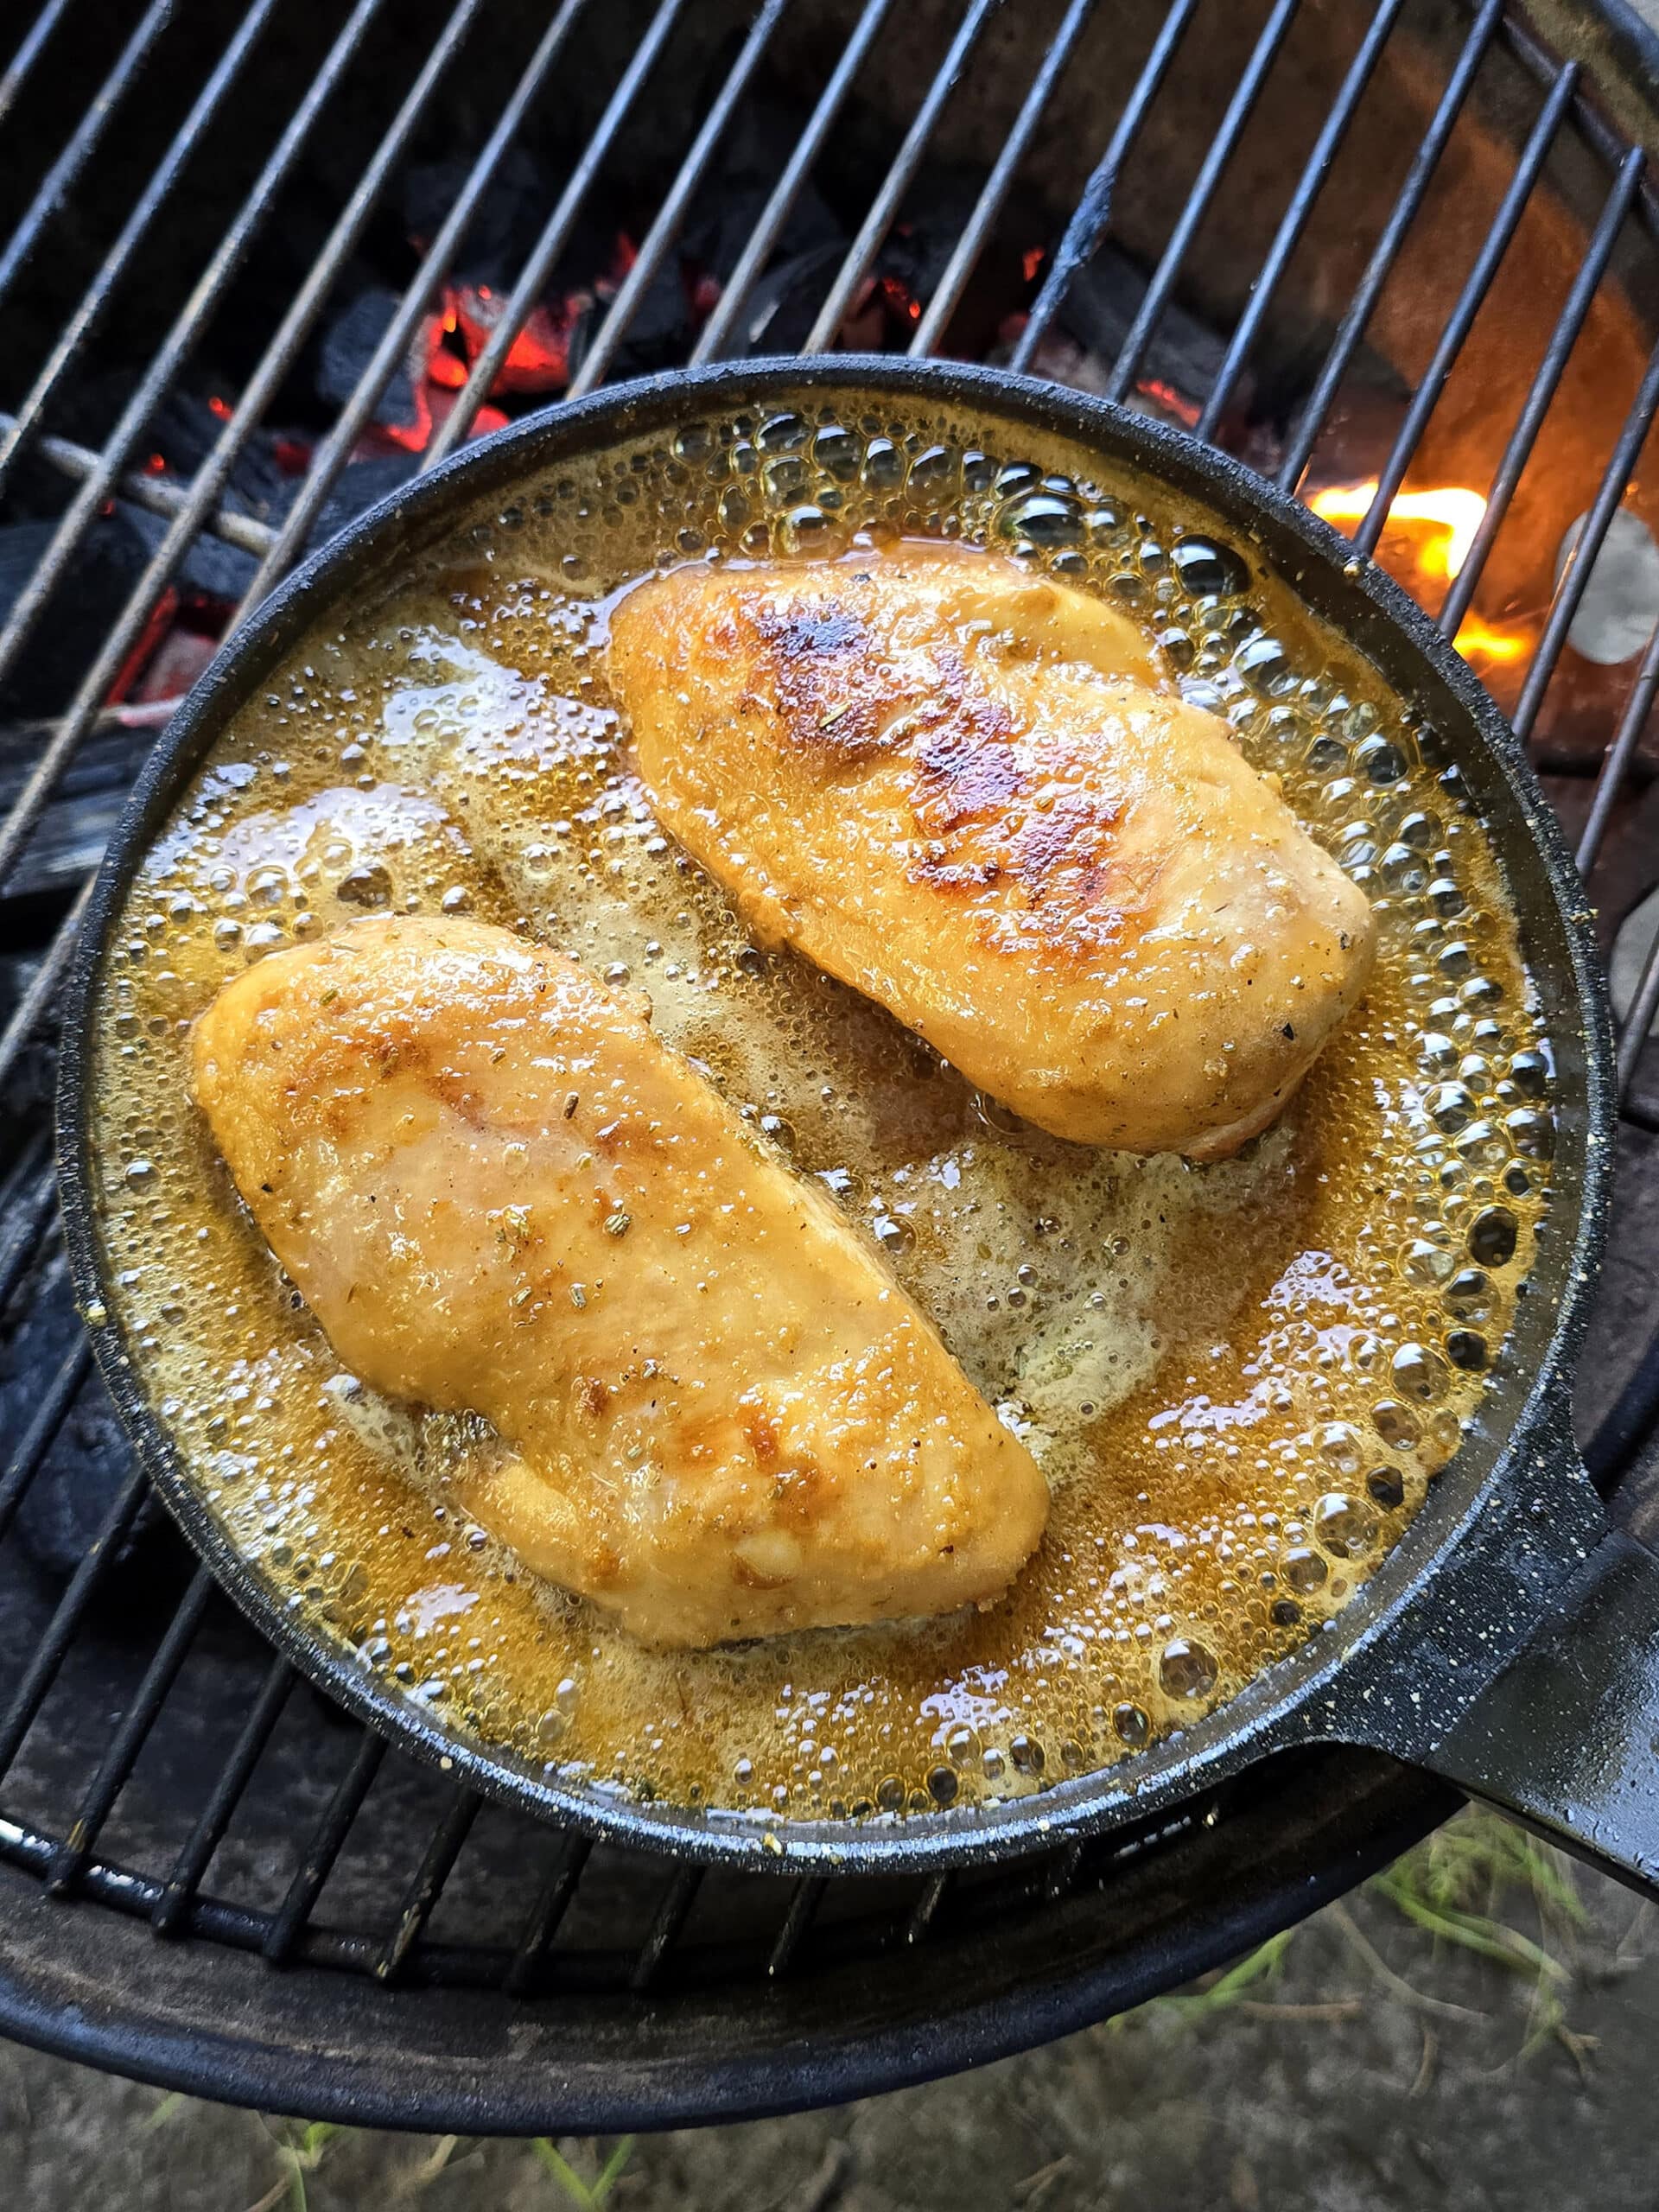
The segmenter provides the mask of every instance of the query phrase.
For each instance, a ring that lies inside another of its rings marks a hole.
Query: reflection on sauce
[[[130,1348],[165,1424],[234,1540],[302,1618],[454,1725],[590,1784],[784,1817],[856,1810],[916,1815],[1110,1763],[1207,1710],[1338,1608],[1400,1532],[1477,1405],[1529,1261],[1548,1172],[1550,1073],[1489,844],[1433,743],[1357,655],[1195,534],[1209,526],[1148,486],[1081,480],[1082,461],[1057,442],[999,463],[989,424],[841,423],[779,412],[585,461],[461,534],[378,606],[323,623],[235,718],[137,877],[115,936],[97,1038],[105,1240]],[[1027,1437],[1056,1492],[1047,1539],[1008,1600],[982,1615],[690,1654],[654,1653],[518,1569],[458,1507],[454,1471],[493,1443],[480,1424],[385,1404],[346,1376],[256,1236],[185,1096],[186,1028],[222,982],[261,953],[373,910],[467,912],[541,934],[653,1005],[655,1021],[802,1174],[817,1177],[881,1246],[981,1389]],[[747,943],[726,902],[652,819],[603,685],[605,594],[664,559],[838,549],[855,530],[985,537],[1127,606],[1377,905],[1382,942],[1376,982],[1282,1122],[1236,1160],[1203,1168],[1073,1148],[1019,1123],[854,993]]]

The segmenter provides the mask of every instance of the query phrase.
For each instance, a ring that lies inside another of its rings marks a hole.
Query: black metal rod
[[[1121,402],[1128,391],[1172,294],[1192,243],[1297,11],[1300,0],[1277,0],[1253,50],[1125,339],[1108,385],[1107,397]]]
[[[828,1885],[828,1878],[808,1876],[798,1882],[782,1926],[770,1954],[766,1970],[769,1979],[777,1980],[787,1973],[819,1910]]]
[[[104,1825],[184,1662],[214,1586],[207,1567],[198,1567],[105,1752],[84,1793],[74,1820],[47,1871],[44,1885],[49,1894],[63,1896],[73,1888],[93,1852]]]
[[[73,0],[48,0],[16,50],[0,80],[0,124],[10,115],[35,64],[49,37],[67,10]]]
[[[395,1928],[372,1968],[374,1978],[388,1986],[400,1978],[439,1898],[480,1808],[481,1801],[474,1792],[465,1789],[459,1790],[431,1837],[421,1864],[404,1897]]]
[[[67,970],[90,896],[93,878],[90,874],[59,925],[29,987],[0,1036],[0,1087],[8,1080],[21,1052],[35,1035]]]
[[[379,342],[329,434],[315,450],[305,482],[237,612],[232,629],[246,620],[302,549],[353,448],[393,375],[407,359],[414,334],[428,314],[480,202],[588,0],[564,0],[538,42]]]
[[[102,1573],[130,1528],[149,1493],[148,1479],[142,1471],[135,1471],[111,1508],[64,1591],[47,1627],[34,1650],[0,1721],[0,1777],[7,1773],[60,1667]]]
[[[1603,111],[1593,84],[1587,97],[1582,87],[1573,100],[1573,121],[1590,148],[1611,168],[1616,168],[1629,149],[1630,142],[1616,130]],[[1541,86],[1549,82],[1560,58],[1534,37],[1516,12],[1505,11],[1501,28],[1502,43]],[[1650,184],[1645,185],[1637,203],[1646,229],[1659,241],[1659,194]]]
[[[401,159],[437,86],[477,14],[482,0],[460,0],[271,339],[231,416],[172,514],[170,528],[148,563],[11,806],[0,843],[0,883],[7,871],[6,854],[16,854],[44,808],[66,766],[103,711],[103,702],[149,621],[175,568],[200,530],[207,526],[235,464],[289,371],[334,283],[361,237],[380,194]],[[261,559],[270,558],[279,534],[257,524],[259,537],[250,549]]]
[[[602,381],[644,296],[677,236],[715,148],[765,54],[776,27],[791,0],[766,0],[685,158],[623,283],[609,308],[585,359],[568,385],[565,396],[569,401],[582,397]]]
[[[1659,936],[1656,937],[1645,960],[1633,1003],[1619,1032],[1617,1070],[1618,1095],[1621,1103],[1630,1084],[1659,1007]]]
[[[1301,477],[1350,363],[1423,201],[1502,14],[1505,0],[1484,0],[1396,197],[1387,222],[1341,321],[1316,383],[1296,420],[1276,480],[1281,490],[1294,491]]]
[[[686,0],[658,0],[658,8],[489,334],[474,361],[448,415],[429,441],[420,461],[423,471],[435,466],[457,448],[471,429],[524,327],[536,307],[571,233],[575,219],[645,82],[658,60]]]
[[[1015,372],[1028,372],[1036,352],[1057,315],[1077,270],[1093,257],[1107,232],[1118,178],[1196,9],[1198,0],[1173,0],[1105,149],[1091,174],[1055,253],[1046,280],[1030,311],[1010,361]]]
[[[91,1363],[91,1346],[83,1333],[52,1376],[0,1479],[0,1539],[8,1532],[20,1503],[52,1444],[86,1376]]]
[[[1610,527],[1629,487],[1659,405],[1659,346],[1656,345],[1583,526],[1568,551],[1555,585],[1548,615],[1511,721],[1516,734],[1524,742],[1528,741]]]
[[[1444,635],[1453,637],[1472,599],[1491,553],[1607,267],[1642,175],[1645,156],[1633,149],[1622,166],[1560,313],[1487,494],[1487,505],[1459,574],[1452,582],[1437,621]]]
[[[98,516],[160,401],[219,305],[258,228],[271,213],[282,187],[304,150],[305,143],[385,0],[356,0],[356,4],[177,316],[102,448],[99,468],[81,485],[58,525],[47,554],[15,601],[0,635],[0,683],[9,675],[53,595],[65,580],[79,544]],[[29,828],[43,801],[42,764],[38,764],[0,831],[0,883],[11,871]]]
[[[0,1209],[0,1307],[6,1306],[31,1262],[53,1213],[57,1186],[48,1126],[39,1127],[8,1181],[5,1203]]]
[[[1567,109],[1578,75],[1577,64],[1565,64],[1534,125],[1520,162],[1457,297],[1428,365],[1420,381],[1379,478],[1377,490],[1355,537],[1356,548],[1366,556],[1373,556],[1396,496],[1433,413],[1522,218]]]
[[[535,1993],[542,1980],[548,1955],[578,1886],[591,1851],[591,1840],[574,1833],[564,1837],[543,1887],[536,1901],[502,1980],[506,1993],[524,1997]]]
[[[210,1793],[166,1883],[162,1886],[150,1910],[151,1929],[160,1937],[180,1932],[188,1923],[200,1881],[232,1820],[254,1770],[273,1732],[296,1676],[286,1659],[273,1656],[257,1697],[237,1737],[230,1755],[220,1765]]]
[[[279,1966],[289,1963],[304,1931],[308,1921],[378,1770],[386,1749],[383,1739],[366,1728],[360,1735],[356,1753],[312,1835],[301,1864],[265,1935],[261,1951],[269,1963]]]
[[[1302,235],[1402,8],[1404,0],[1382,0],[1345,74],[1306,162],[1256,278],[1194,431],[1200,439],[1212,440],[1290,259]]]
[[[655,1980],[663,1961],[687,1920],[703,1878],[703,1868],[695,1865],[678,1866],[665,1885],[652,1924],[629,1976],[629,1988],[635,1993],[644,1992]]]
[[[184,481],[141,470],[130,470],[120,477],[116,487],[119,496],[169,520],[190,506],[193,480]],[[202,518],[202,525],[226,542],[257,556],[275,539],[270,526],[232,509],[219,505]],[[35,454],[72,479],[81,481],[91,476],[102,464],[97,450],[51,434],[41,435],[33,442]],[[9,434],[18,418],[0,410],[0,439]]]
[[[1020,163],[1078,40],[1094,10],[1096,0],[1072,0],[1003,143],[1002,148],[923,315],[908,350],[912,358],[925,358],[936,352],[1016,176]]]
[[[745,246],[688,359],[693,367],[721,356],[754,283],[772,250],[808,175],[894,0],[867,0],[862,13]]]
[[[1611,816],[1659,690],[1659,625],[1656,625],[1648,642],[1631,691],[1622,715],[1613,742],[1604,757],[1592,798],[1591,809],[1574,857],[1578,868],[1587,878],[1595,863]]]
[[[239,73],[280,0],[254,0],[138,197],[79,303],[59,334],[41,368],[0,437],[0,493],[3,493],[16,461],[40,425],[44,412],[111,304],[117,288],[143,240],[171,194],[219,106]]]
[[[827,351],[834,341],[917,170],[939,118],[969,63],[973,49],[1001,0],[970,0],[969,7],[844,258],[802,350],[807,353]]]
[[[63,151],[48,171],[0,257],[0,302],[3,299],[48,224],[73,189],[115,111],[139,79],[155,46],[175,14],[175,0],[151,0]]]

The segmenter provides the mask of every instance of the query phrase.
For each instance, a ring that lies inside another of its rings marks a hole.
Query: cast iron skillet
[[[152,1478],[187,1534],[257,1627],[338,1700],[417,1754],[445,1760],[458,1782],[624,1843],[797,1872],[930,1871],[1005,1857],[1153,1815],[1280,1749],[1325,1740],[1383,1749],[1498,1802],[1633,1882],[1659,1889],[1659,1563],[1608,1523],[1571,1440],[1569,1390],[1603,1235],[1613,1109],[1609,1014],[1581,885],[1523,753],[1480,684],[1402,591],[1333,531],[1224,454],[1096,401],[1006,373],[955,365],[844,358],[738,364],[626,385],[523,423],[472,448],[362,517],[276,591],[196,686],[145,769],[96,881],[65,1007],[60,1106],[63,1209],[75,1278],[105,1381]],[[461,1737],[289,1617],[235,1551],[194,1491],[130,1370],[96,1217],[88,1033],[112,927],[137,867],[196,766],[236,709],[325,609],[393,575],[475,504],[594,446],[786,397],[965,408],[1007,428],[1069,435],[1103,457],[1133,464],[1205,506],[1247,556],[1277,571],[1436,727],[1497,842],[1558,1063],[1555,1195],[1534,1275],[1476,1425],[1394,1551],[1333,1624],[1189,1731],[1122,1764],[1006,1804],[899,1820],[779,1823],[602,1798]]]

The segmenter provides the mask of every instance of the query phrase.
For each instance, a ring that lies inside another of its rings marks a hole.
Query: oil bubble
[[[1112,1712],[1112,1726],[1119,1739],[1131,1749],[1141,1749],[1150,1740],[1151,1725],[1148,1714],[1139,1704],[1126,1701],[1116,1704]]]
[[[1192,1637],[1176,1637],[1166,1643],[1160,1656],[1159,1680],[1166,1695],[1185,1700],[1206,1697],[1213,1689],[1218,1677],[1217,1662],[1207,1647]]]
[[[1354,1500],[1344,1493],[1328,1493],[1318,1501],[1313,1515],[1313,1533],[1319,1544],[1332,1555],[1352,1558],[1363,1554],[1374,1544],[1377,1532],[1375,1520]]]
[[[1507,1266],[1516,1252],[1519,1225],[1516,1217],[1508,1208],[1495,1206],[1482,1211],[1471,1224],[1466,1239],[1469,1254],[1483,1268]]]

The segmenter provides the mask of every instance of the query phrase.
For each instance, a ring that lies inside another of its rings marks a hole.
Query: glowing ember
[[[1152,401],[1168,416],[1190,429],[1195,428],[1203,411],[1198,403],[1189,399],[1166,380],[1148,377],[1138,382],[1135,390],[1144,397]]]
[[[1435,534],[1422,545],[1419,564],[1427,574],[1449,582],[1460,573],[1486,511],[1487,501],[1475,491],[1460,487],[1445,487],[1421,492],[1402,492],[1395,497],[1389,511],[1388,524],[1391,529],[1400,524],[1424,524]],[[1379,488],[1376,479],[1355,486],[1330,487],[1315,494],[1309,503],[1313,512],[1334,525],[1362,522],[1370,511]]]

